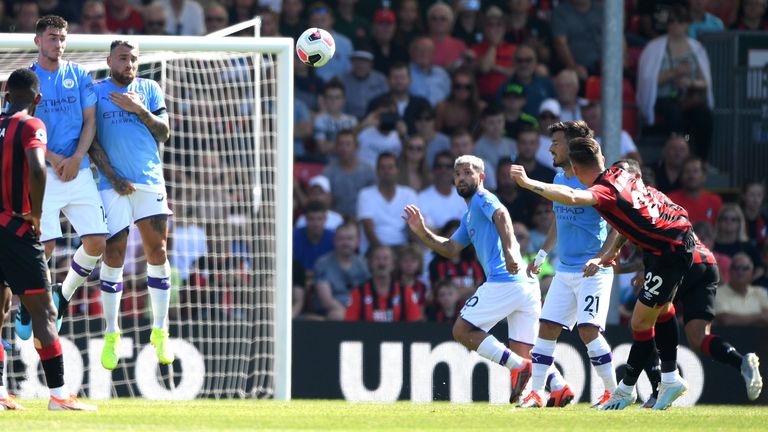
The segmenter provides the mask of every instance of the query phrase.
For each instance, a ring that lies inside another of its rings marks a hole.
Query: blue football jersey
[[[168,118],[162,90],[154,80],[137,78],[126,87],[118,87],[111,78],[97,82],[94,86],[97,97],[96,119],[97,127],[97,137],[109,158],[111,164],[117,174],[138,185],[164,187],[164,180],[157,142],[149,130],[141,121],[136,114],[128,112],[115,105],[110,98],[110,93],[115,92],[123,93],[132,92],[137,93],[148,110],[163,118]],[[102,190],[111,188],[109,181],[100,172],[99,189]]]
[[[34,115],[45,123],[48,134],[48,150],[66,157],[72,156],[76,150],[83,125],[83,110],[92,107],[96,102],[92,79],[88,73],[81,65],[68,61],[62,61],[59,68],[53,72],[46,70],[36,63],[32,64],[30,68],[37,76],[40,82],[40,89],[42,97]],[[91,166],[87,155],[83,158],[81,169]]]

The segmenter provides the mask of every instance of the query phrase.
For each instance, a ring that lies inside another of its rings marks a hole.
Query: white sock
[[[618,384],[617,388],[623,392],[627,394],[631,394],[634,390],[634,386],[629,386],[622,381]]]
[[[540,395],[544,391],[550,367],[553,367],[554,361],[554,353],[556,345],[556,340],[550,340],[537,337],[532,350],[532,385],[531,390],[536,392]]]
[[[617,384],[616,379],[616,375],[612,360],[611,348],[606,339],[600,333],[596,339],[586,345],[591,362],[597,374],[603,381],[605,389],[612,393],[614,392]]]
[[[548,381],[549,379],[550,390],[554,392],[561,389],[567,385],[567,383],[564,378],[556,367],[554,363],[553,363],[549,370],[547,377]]]
[[[57,398],[58,399],[67,399],[71,396],[67,389],[66,390],[66,386],[62,386],[60,387],[54,388],[50,388],[51,395]]]
[[[123,289],[123,267],[116,268],[107,266],[103,261],[100,268],[100,273],[101,281],[100,285],[101,293],[101,300],[106,326],[105,333],[119,333],[119,323],[120,305]]]
[[[515,369],[521,367],[523,364],[523,358],[518,355],[505,346],[493,336],[489,335],[480,344],[477,349],[477,353],[483,357],[495,363],[501,364],[509,369]]]
[[[84,282],[94,269],[100,257],[101,256],[91,256],[87,254],[82,244],[73,255],[71,266],[62,284],[62,292],[68,302],[70,300],[79,286]]]
[[[164,264],[160,265],[147,264],[148,286],[151,302],[153,321],[153,328],[167,329],[167,319],[170,302],[170,284],[171,268],[167,259]]]
[[[677,381],[678,376],[678,372],[679,371],[675,370],[671,372],[662,372],[661,375],[661,381],[665,383],[673,383]]]

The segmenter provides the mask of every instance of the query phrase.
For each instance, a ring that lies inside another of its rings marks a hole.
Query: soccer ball
[[[298,56],[301,61],[309,66],[316,67],[320,67],[328,63],[335,53],[335,42],[331,34],[326,30],[319,28],[308,28],[298,39],[296,45],[296,51]]]

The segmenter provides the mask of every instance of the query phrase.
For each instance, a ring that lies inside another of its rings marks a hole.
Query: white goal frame
[[[275,292],[274,377],[275,389],[274,398],[280,400],[291,400],[291,395],[292,275],[292,240],[293,148],[293,59],[294,41],[290,38],[225,37],[209,36],[103,35],[67,34],[67,51],[101,51],[108,53],[112,40],[123,39],[138,43],[140,49],[149,51],[214,52],[226,51],[259,54],[276,54],[275,62],[279,75],[276,80],[277,91],[276,96],[276,141],[278,148],[275,181],[276,198],[275,207],[276,257]],[[6,34],[0,34],[0,49],[38,50],[34,42],[34,34]],[[260,125],[259,109],[253,113],[254,124]]]

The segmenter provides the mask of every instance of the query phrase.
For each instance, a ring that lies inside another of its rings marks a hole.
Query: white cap
[[[560,116],[561,112],[561,107],[559,102],[555,99],[551,98],[544,100],[541,104],[539,108],[539,115],[546,111],[551,113],[558,117]]]
[[[324,192],[329,193],[331,192],[331,187],[329,179],[327,177],[320,175],[313,177],[309,180],[308,185],[310,187],[317,186],[321,188]]]

